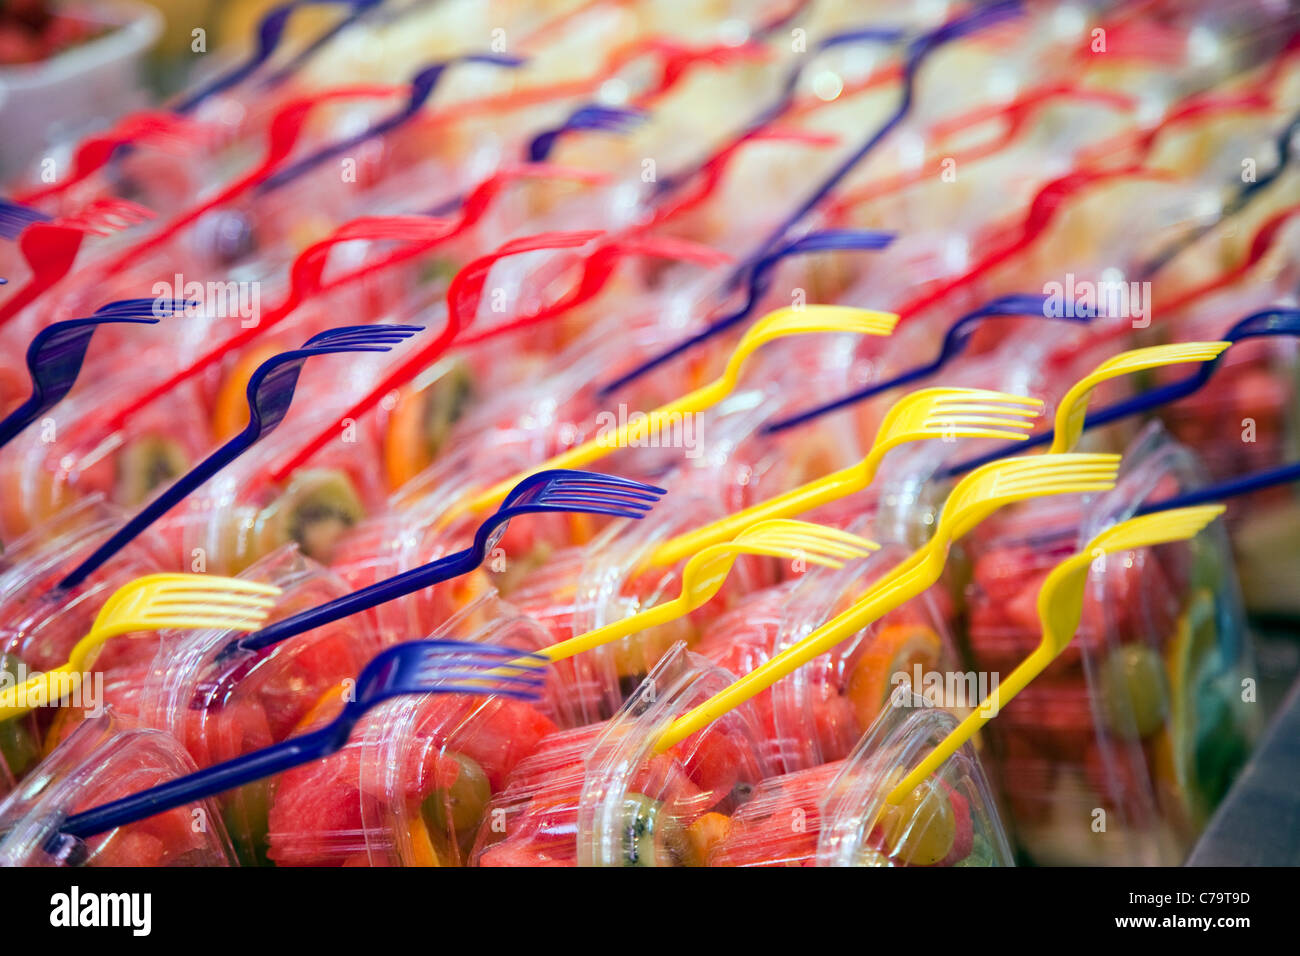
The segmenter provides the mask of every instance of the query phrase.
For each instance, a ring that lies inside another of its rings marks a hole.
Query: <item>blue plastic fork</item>
[[[518,483],[495,512],[480,524],[470,547],[277,622],[231,643],[244,650],[259,650],[287,638],[469,572],[479,567],[503,536],[511,519],[524,515],[549,512],[590,513],[637,519],[645,515],[666,491],[658,487],[600,473],[571,470],[547,470],[531,476]]]
[[[1294,158],[1295,152],[1293,144],[1300,133],[1300,113],[1296,113],[1277,137],[1275,143],[1277,161],[1271,169],[1250,182],[1236,184],[1236,193],[1222,205],[1217,214],[1180,237],[1175,238],[1135,271],[1139,280],[1148,280],[1183,251],[1217,228],[1226,220],[1242,211],[1285,172]]]
[[[639,110],[615,108],[589,104],[578,109],[559,126],[537,135],[526,145],[523,154],[526,162],[540,162],[546,159],[561,136],[569,132],[584,130],[602,130],[621,133],[626,131],[644,119],[646,114]],[[463,205],[467,197],[463,192],[420,214],[436,218],[452,215]]]
[[[262,194],[287,184],[335,157],[340,156],[373,139],[391,133],[417,115],[432,95],[444,73],[453,66],[464,63],[479,63],[511,68],[522,66],[525,61],[521,58],[498,54],[468,54],[432,64],[415,75],[410,84],[410,93],[405,104],[398,110],[351,137],[329,144],[275,172],[257,187],[257,193]]]
[[[546,161],[562,136],[570,132],[583,131],[602,131],[623,133],[646,120],[647,116],[644,110],[603,106],[599,104],[587,104],[578,108],[557,127],[542,132],[533,137],[528,144],[526,154],[530,162],[538,163]]]
[[[75,587],[176,504],[279,425],[289,409],[302,367],[308,358],[323,355],[358,352],[388,352],[395,345],[421,330],[421,326],[396,325],[349,326],[324,332],[310,338],[301,349],[289,351],[270,358],[255,370],[247,386],[249,423],[243,430],[174,482],[143,508],[61,581],[56,590],[61,591]]]
[[[723,148],[731,148],[755,135],[761,129],[774,122],[787,112],[793,104],[803,73],[817,55],[835,48],[863,43],[898,44],[906,34],[900,27],[861,27],[831,35],[815,44],[812,50],[788,71],[780,92],[775,99],[756,114]],[[704,170],[705,162],[700,162],[690,168],[660,179],[653,189],[656,196],[661,196],[683,184]]]
[[[273,56],[284,34],[290,18],[296,10],[311,6],[345,6],[351,9],[340,21],[329,28],[295,56],[291,64],[277,73],[276,78],[282,79],[284,75],[299,67],[326,42],[383,0],[292,0],[272,8],[259,23],[257,33],[257,48],[247,59],[209,81],[172,107],[176,113],[190,113],[203,101],[240,83],[251,76]]]
[[[939,27],[921,34],[907,43],[903,57],[900,103],[892,115],[852,154],[848,157],[803,200],[767,237],[757,248],[756,252],[736,267],[730,285],[736,281],[825,199],[828,194],[908,116],[912,106],[917,75],[930,55],[945,44],[967,36],[1021,14],[1023,10],[1020,0],[995,0],[979,6]]]
[[[45,222],[50,221],[51,217],[44,213],[28,206],[5,199],[0,198],[0,238],[11,240],[17,239],[28,225],[34,222]]]
[[[0,448],[5,445],[66,396],[76,381],[92,336],[100,325],[110,323],[157,324],[160,319],[152,315],[140,316],[110,313],[93,317],[55,322],[41,331],[32,339],[26,354],[26,362],[32,381],[32,392],[24,402],[0,422]]]
[[[1084,425],[1085,430],[1114,422],[1181,399],[1197,391],[1206,384],[1222,360],[1226,350],[1215,359],[1199,364],[1196,370],[1179,380],[1087,413]],[[1237,322],[1222,336],[1222,340],[1234,343],[1250,338],[1285,335],[1300,337],[1300,309],[1278,308],[1254,313]],[[943,469],[935,477],[946,478],[958,476],[997,459],[1022,452],[1027,449],[1051,443],[1054,438],[1054,429],[1049,429],[1025,440],[1004,446],[990,453]]]
[[[696,344],[742,322],[750,315],[769,288],[777,266],[784,258],[830,251],[874,251],[888,247],[895,238],[895,233],[867,230],[821,230],[782,244],[758,261],[747,277],[745,299],[738,308],[711,323],[697,335],[687,339],[643,362],[618,378],[600,387],[598,394],[604,397],[690,349]]]
[[[848,157],[732,271],[725,281],[725,288],[733,289],[744,281],[753,281],[750,273],[757,271],[771,254],[780,248],[787,235],[810,212],[905,119],[911,109],[916,76],[928,55],[941,46],[1021,13],[1020,0],[999,0],[974,10],[940,27],[920,35],[908,43],[904,55],[902,94],[897,109],[853,154]],[[627,383],[647,371],[724,331],[729,326],[713,323],[686,342],[672,347],[646,361],[608,388]],[[825,44],[834,45],[866,41],[898,43],[903,35],[898,30],[870,28],[841,34],[827,40]],[[782,97],[755,121],[759,126],[781,113],[786,100]],[[797,82],[797,71],[787,83]]]
[[[939,353],[935,359],[899,373],[892,377],[867,386],[834,400],[765,425],[760,430],[765,434],[779,432],[899,387],[931,376],[964,351],[978,327],[985,319],[1004,317],[1060,318],[1067,321],[1088,322],[1094,317],[1088,314],[1056,317],[1048,315],[1045,307],[1048,297],[1043,294],[1011,294],[997,298],[962,316],[950,326],[941,344]]]
[[[509,648],[449,641],[414,641],[394,646],[377,655],[357,678],[355,699],[346,700],[339,716],[321,728],[69,817],[60,829],[60,834],[84,839],[238,787],[327,756],[342,748],[361,717],[373,707],[398,696],[436,694],[498,695],[527,700],[538,699],[543,679],[538,670],[546,661]]]

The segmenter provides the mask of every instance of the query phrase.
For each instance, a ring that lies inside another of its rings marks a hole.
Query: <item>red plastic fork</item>
[[[188,118],[164,111],[142,111],[126,115],[108,130],[88,136],[79,143],[73,155],[70,175],[61,181],[20,193],[12,197],[18,202],[30,205],[58,196],[85,180],[104,167],[119,148],[128,145],[147,145],[163,149],[171,149],[195,140],[200,126]]]
[[[1111,170],[1077,170],[1052,180],[1039,189],[1030,204],[1026,214],[1007,240],[994,243],[994,248],[983,256],[965,273],[939,283],[936,287],[910,299],[897,309],[900,322],[916,316],[953,293],[974,283],[990,271],[1030,249],[1044,234],[1065,202],[1092,185],[1113,180],[1141,178],[1164,180],[1171,179],[1170,174],[1138,165]]]
[[[545,233],[508,242],[495,251],[470,263],[456,274],[447,292],[448,323],[437,338],[402,362],[340,418],[357,420],[391,392],[400,388],[437,360],[452,345],[474,344],[552,319],[593,298],[605,285],[621,259],[631,255],[663,256],[715,266],[730,260],[724,253],[685,240],[657,237],[624,236],[598,246],[582,259],[582,276],[568,293],[534,311],[469,337],[461,334],[477,313],[484,286],[493,266],[505,257],[546,249],[582,248],[604,235],[596,231]],[[269,472],[270,481],[281,482],[337,435],[332,423]]]
[[[86,235],[104,236],[117,229],[132,225],[151,217],[152,213],[144,207],[126,200],[102,199],[94,201],[74,215],[46,222],[35,222],[25,228],[18,239],[19,250],[31,273],[31,277],[23,287],[12,294],[0,307],[0,326],[4,325],[70,272]]]
[[[343,100],[383,98],[407,94],[409,86],[362,85],[334,88],[294,100],[278,110],[270,121],[267,133],[267,145],[261,162],[251,170],[227,185],[214,195],[182,212],[158,230],[134,244],[99,269],[104,274],[112,274],[128,268],[132,262],[161,245],[211,210],[228,204],[271,177],[288,160],[304,129],[312,110],[318,106]]]
[[[291,314],[310,298],[354,283],[425,254],[456,237],[478,222],[507,184],[518,179],[547,177],[585,182],[601,182],[602,175],[552,164],[526,164],[503,169],[476,187],[464,201],[459,219],[445,220],[419,216],[365,217],[340,226],[334,233],[304,250],[290,268],[290,289],[282,302],[262,316],[255,326],[243,330],[122,407],[106,423],[110,432],[122,427],[133,414],[233,352],[238,351]],[[340,243],[360,240],[391,240],[400,244],[383,255],[328,281],[323,276],[331,251]]]

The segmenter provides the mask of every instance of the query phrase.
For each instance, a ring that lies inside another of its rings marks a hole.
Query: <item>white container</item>
[[[126,0],[95,3],[71,3],[58,9],[60,13],[117,28],[39,63],[0,68],[0,178],[9,179],[23,171],[42,151],[92,129],[106,127],[117,116],[147,103],[139,84],[139,64],[144,53],[158,38],[163,28],[162,16],[155,8]],[[68,158],[61,154],[55,158],[62,165]]]

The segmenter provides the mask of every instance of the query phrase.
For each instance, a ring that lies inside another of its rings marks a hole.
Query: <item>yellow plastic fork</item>
[[[989,708],[987,700],[972,712],[889,793],[887,802],[895,806],[934,772],[1028,684],[1059,656],[1074,637],[1081,617],[1089,571],[1094,561],[1104,554],[1191,539],[1225,510],[1223,505],[1213,504],[1152,513],[1117,524],[1095,536],[1084,549],[1058,565],[1049,573],[1039,591],[1037,605],[1042,635],[1039,646],[1004,680],[999,683],[993,695],[994,708]]]
[[[264,623],[280,588],[233,578],[194,574],[156,574],[139,578],[118,589],[102,606],[89,632],[74,646],[65,665],[30,677],[24,683],[0,691],[0,721],[22,716],[38,705],[57,703],[77,689],[90,658],[107,640],[126,633],[177,628],[255,630]]]
[[[881,422],[871,448],[862,461],[698,529],[677,536],[663,543],[651,554],[648,563],[653,566],[668,566],[706,547],[732,538],[757,521],[795,516],[868,488],[886,454],[903,443],[936,438],[948,440],[965,437],[1025,440],[1043,406],[1041,400],[981,389],[955,388],[932,388],[913,392],[894,404]]]
[[[1070,388],[1059,405],[1055,416],[1053,441],[1048,453],[1060,453],[1072,450],[1077,444],[1083,432],[1089,398],[1093,390],[1104,381],[1149,369],[1186,363],[1212,361],[1233,343],[1227,341],[1204,341],[1161,345],[1127,351],[1107,360]]]
[[[600,435],[499,483],[483,492],[452,507],[443,519],[444,525],[467,513],[478,513],[499,503],[518,482],[531,475],[543,470],[581,468],[634,441],[657,433],[661,428],[679,426],[681,416],[699,412],[718,404],[734,391],[746,362],[755,351],[772,341],[793,335],[813,333],[851,333],[882,336],[891,335],[898,318],[895,314],[841,306],[809,305],[800,308],[785,308],[768,314],[753,325],[744,335],[729,358],[723,374],[716,380],[623,425],[612,435]]]
[[[634,615],[538,651],[536,656],[559,661],[638,632],[679,619],[711,600],[720,590],[736,560],[743,555],[762,555],[793,560],[800,559],[819,566],[838,568],[846,561],[864,557],[879,548],[878,544],[848,532],[802,521],[774,520],[760,523],[746,530],[733,541],[708,547],[692,557],[683,568],[680,596]]]
[[[1119,465],[1119,456],[1102,454],[1045,455],[1001,460],[976,469],[961,479],[944,505],[933,537],[923,546],[879,580],[854,605],[795,644],[775,656],[672,723],[657,742],[656,753],[669,748],[746,701],[933,585],[940,578],[951,544],[999,508],[1018,501],[1055,494],[1101,492],[1113,488]]]

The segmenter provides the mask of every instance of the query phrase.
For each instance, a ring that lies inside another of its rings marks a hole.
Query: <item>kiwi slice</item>
[[[340,537],[364,516],[364,508],[351,482],[342,472],[332,469],[308,469],[296,473],[285,491],[277,500],[262,511],[257,520],[257,532],[261,552],[265,554],[290,541],[296,542],[304,554],[323,564],[331,564]]]
[[[622,865],[633,867],[681,866],[690,858],[690,851],[685,834],[676,819],[664,811],[661,802],[638,793],[628,792],[624,799],[622,826]]]
[[[0,722],[0,756],[13,779],[20,779],[39,759],[39,746],[29,727],[28,721],[24,716]],[[24,674],[19,658],[11,654],[0,654],[0,668],[9,676],[5,686],[15,686]]]
[[[423,402],[422,417],[430,462],[441,451],[455,423],[463,416],[475,393],[474,380],[465,361],[455,360],[447,371],[418,396]]]
[[[117,456],[115,474],[115,498],[119,503],[129,507],[139,506],[158,488],[169,484],[188,470],[190,466],[189,456],[176,440],[159,435],[145,435],[128,443]]]

